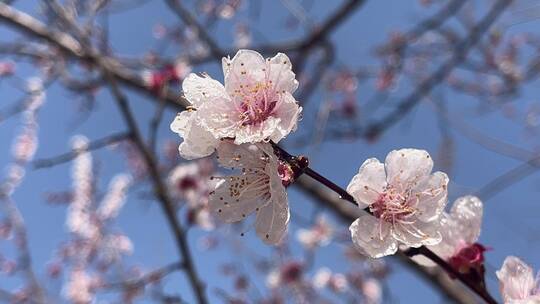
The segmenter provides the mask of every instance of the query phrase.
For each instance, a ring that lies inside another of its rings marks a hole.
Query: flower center
[[[392,188],[388,188],[386,191],[379,195],[378,199],[369,207],[374,216],[390,223],[400,222],[403,223],[409,223],[409,218],[415,214],[417,210],[410,198],[410,193],[401,193]]]
[[[241,101],[238,110],[240,112],[241,122],[243,126],[259,124],[264,121],[269,117],[270,117],[278,102],[278,95],[270,89],[272,84],[264,83],[258,83],[252,86],[246,85],[240,85],[240,89],[236,91],[241,96]]]
[[[183,178],[182,178],[178,181],[177,186],[180,191],[185,191],[195,189],[197,188],[197,182],[194,178],[190,177],[185,177]]]
[[[278,165],[278,175],[280,176],[283,186],[287,187],[288,186],[294,181],[294,172],[289,164],[288,164],[284,162],[280,161]]]

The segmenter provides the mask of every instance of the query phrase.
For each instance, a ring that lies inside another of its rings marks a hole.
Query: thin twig
[[[487,200],[491,198],[500,192],[506,189],[513,184],[514,184],[539,170],[540,162],[540,156],[538,156],[525,163],[521,164],[499,176],[495,178],[489,182],[477,191],[475,195],[483,199],[483,200]]]
[[[175,271],[183,269],[184,264],[180,262],[176,262],[165,266],[153,271],[147,273],[143,275],[139,278],[120,282],[105,283],[102,285],[100,285],[100,288],[109,289],[119,289],[127,287],[132,288],[143,287],[150,283],[158,281],[164,277],[174,272]]]
[[[72,160],[77,157],[80,152],[76,151],[71,151],[53,157],[40,159],[33,161],[33,168],[37,170],[38,169],[47,168],[71,161]],[[129,139],[131,135],[130,132],[119,132],[90,142],[86,147],[86,151],[91,151],[99,149],[122,141]]]
[[[181,2],[177,0],[166,0],[167,4],[173,11],[187,26],[192,27],[196,30],[196,34],[201,38],[208,47],[213,57],[220,59],[226,55],[220,48],[217,44],[210,36],[203,26],[199,24],[196,18],[190,14],[188,10],[182,6]]]
[[[149,145],[152,152],[155,153],[156,151],[157,135],[160,123],[162,119],[164,112],[166,104],[166,100],[163,98],[159,98],[160,101],[156,108],[155,113],[151,121],[150,120],[150,124],[149,133],[150,131],[149,140]],[[164,92],[168,91],[168,85],[166,84],[163,88]],[[160,95],[161,97],[161,92]]]

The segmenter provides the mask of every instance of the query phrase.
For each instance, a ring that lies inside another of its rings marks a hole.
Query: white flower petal
[[[480,232],[482,224],[482,218],[483,208],[482,201],[475,196],[468,195],[470,196],[459,197],[454,203],[450,212],[450,216],[455,223],[456,229],[456,234],[459,234],[460,239],[469,244],[475,243],[480,235]]]
[[[443,212],[440,217],[440,230],[442,238],[440,243],[433,245],[427,247],[442,258],[446,260],[450,258],[458,252],[462,248],[467,245],[462,239],[460,231],[455,222],[448,213]]]
[[[392,234],[395,239],[408,246],[413,247],[419,247],[423,245],[435,245],[441,242],[442,237],[439,231],[440,225],[438,221],[434,221],[426,223],[418,221],[412,224],[408,224],[396,223],[392,230]]]
[[[257,212],[256,225],[256,231],[258,235],[265,243],[273,245],[278,244],[286,233],[290,216],[286,192],[284,187],[281,183],[280,177],[276,175],[274,178],[271,178],[271,202],[263,207]]]
[[[210,231],[214,229],[215,227],[210,211],[206,208],[203,208],[196,211],[195,222],[200,228],[206,231]]]
[[[203,126],[216,138],[225,138],[229,137],[233,138],[235,136],[235,132],[239,125],[240,119],[239,113],[234,104],[228,97],[218,97],[209,102],[203,104],[197,109],[198,117],[202,126]]]
[[[244,168],[251,169],[260,168],[264,169],[265,163],[261,161],[264,158],[269,156],[271,152],[263,149],[265,145],[249,144],[236,145],[230,140],[225,140],[220,143],[217,150],[218,154],[217,158],[220,165],[227,168]]]
[[[478,239],[480,234],[483,212],[483,205],[479,198],[472,196],[459,197],[456,201],[455,201],[450,214],[452,218],[456,223],[459,228],[461,239],[470,244],[475,243]]]
[[[301,113],[302,109],[294,98],[290,93],[286,92],[286,93],[280,95],[281,100],[280,102],[274,111],[273,115],[279,118],[279,122],[276,126],[272,135],[271,136],[271,140],[277,143],[291,132],[296,130],[298,121]]]
[[[273,117],[269,117],[264,121],[258,124],[254,125],[248,125],[240,126],[237,130],[235,136],[235,144],[250,143],[261,142],[265,141],[273,134],[277,127],[281,119]]]
[[[364,208],[376,201],[383,192],[386,185],[386,177],[384,165],[375,158],[370,158],[365,161],[360,168],[358,174],[355,175],[347,187],[347,192],[353,196],[355,200],[359,205],[360,208]]]
[[[214,138],[211,134],[201,127],[195,124],[193,126],[184,138],[184,141],[180,144],[179,149],[180,156],[188,160],[191,160],[208,156],[214,152],[217,145],[218,145],[219,141]]]
[[[189,160],[205,157],[212,154],[219,142],[214,136],[199,125],[198,122],[197,111],[183,111],[177,115],[171,124],[170,127],[172,131],[178,133],[184,140],[179,147],[179,152],[182,157]]]
[[[387,156],[385,162],[388,183],[396,186],[408,184],[413,185],[431,173],[433,166],[433,162],[428,152],[424,150],[412,149],[403,149],[399,150],[392,150]]]
[[[292,65],[290,60],[287,55],[282,53],[278,53],[277,55],[267,60],[268,61],[267,65],[268,79],[272,81],[273,91],[280,92],[285,91],[292,94],[298,87],[298,82],[295,78],[295,74],[292,71]]]
[[[222,58],[222,69],[224,77],[224,79],[227,78],[228,74],[229,74],[231,67],[231,63],[232,61],[229,56]]]
[[[532,294],[534,286],[534,280],[532,268],[516,257],[512,256],[508,256],[505,260],[500,270],[496,272],[496,274],[500,282],[500,288],[505,302],[510,302],[514,300],[524,300],[529,298]]]
[[[444,209],[447,203],[447,187],[449,180],[447,175],[442,172],[435,172],[435,173],[421,181],[418,186],[413,190],[418,199],[418,203],[417,208],[418,212],[418,219],[426,222],[436,220],[440,215]]]
[[[439,244],[432,246],[428,246],[431,250],[444,259],[449,259],[464,247],[474,244],[478,239],[480,232],[482,216],[482,202],[477,198],[473,196],[466,196],[457,199],[454,203],[450,214],[443,212],[440,217],[442,240]]]
[[[235,90],[243,89],[242,85],[249,84],[247,85],[265,81],[266,71],[265,73],[266,65],[265,60],[258,52],[250,50],[239,50],[232,60],[223,62],[228,66],[224,68],[225,74],[225,90],[232,96],[235,92]]]
[[[222,98],[227,95],[224,86],[219,82],[213,79],[207,75],[199,76],[197,74],[191,73],[184,80],[182,84],[183,93],[187,100],[196,108],[209,101],[212,101],[217,98]]]
[[[211,193],[209,199],[209,208],[217,217],[223,221],[228,223],[240,221],[270,202],[271,199],[269,195],[261,195],[261,191],[256,187],[255,182],[258,177],[255,173],[236,176],[226,176],[217,186],[214,192]],[[239,192],[234,192],[235,188]]]
[[[383,289],[379,281],[373,278],[368,278],[363,282],[362,287],[362,293],[366,299],[366,303],[371,304],[375,304],[382,303],[383,293]]]
[[[390,225],[386,222],[382,222],[367,213],[363,213],[360,217],[351,224],[349,228],[353,243],[360,252],[373,258],[377,258],[393,254],[398,250],[397,243],[391,235],[390,232]]]
[[[235,222],[243,219],[253,212],[257,212],[256,225],[256,232],[263,241],[269,244],[276,244],[280,241],[287,230],[287,226],[289,219],[289,211],[286,192],[278,172],[278,161],[270,144],[266,143],[234,145],[231,141],[222,141],[218,149],[220,163],[227,167],[242,168],[242,174],[235,176],[229,176],[224,178],[210,195],[209,202],[209,208],[216,213],[218,217],[227,222]]]
[[[186,133],[189,129],[192,123],[193,117],[197,114],[193,111],[182,111],[176,115],[174,119],[170,125],[170,129],[174,132],[178,134],[180,135],[178,136],[184,137]]]
[[[313,278],[313,284],[316,289],[321,289],[326,287],[330,281],[331,277],[332,277],[332,273],[330,269],[326,267],[325,267],[318,269]]]

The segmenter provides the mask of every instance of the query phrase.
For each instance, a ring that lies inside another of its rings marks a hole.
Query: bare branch
[[[3,22],[34,37],[46,40],[53,45],[59,48],[71,57],[81,61],[93,64],[97,66],[100,60],[103,65],[114,78],[126,85],[150,96],[155,97],[155,93],[149,88],[145,84],[143,80],[138,74],[131,71],[114,59],[102,56],[95,50],[85,50],[77,40],[67,34],[52,30],[38,20],[25,13],[15,9],[3,3],[0,3],[0,22]],[[170,91],[164,93],[163,98],[167,100],[167,105],[179,110],[188,105],[187,101],[181,96]]]
[[[475,46],[484,34],[510,4],[513,0],[498,0],[492,7],[485,17],[471,30],[467,37],[460,41],[456,46],[451,59],[444,64],[429,77],[420,83],[413,92],[403,99],[394,110],[378,121],[368,125],[365,130],[364,135],[369,138],[373,138],[378,136],[388,128],[396,123],[427,95],[451,73],[455,67],[465,60],[470,49]]]
[[[219,47],[217,44],[210,36],[203,26],[199,24],[194,16],[192,16],[188,10],[182,6],[181,2],[177,0],[166,0],[167,5],[172,9],[174,13],[178,15],[178,16],[187,26],[195,28],[197,34],[204,42],[209,48],[210,52],[214,58],[220,59],[226,55]]]
[[[108,289],[136,288],[140,288],[145,286],[150,283],[155,282],[160,280],[166,276],[176,271],[184,268],[184,264],[180,262],[176,262],[165,266],[153,271],[146,273],[142,277],[135,279],[120,282],[106,283],[100,286],[101,288]]]
[[[154,188],[154,193],[160,202],[167,219],[169,225],[174,234],[180,255],[184,262],[185,268],[188,278],[198,302],[202,304],[208,303],[204,290],[204,286],[196,272],[192,257],[190,252],[186,233],[176,218],[176,210],[173,203],[161,178],[157,161],[146,146],[140,132],[137,124],[129,106],[128,101],[119,89],[116,81],[112,75],[108,73],[106,67],[102,68],[109,83],[111,91],[116,100],[125,121],[131,132],[131,137],[141,154],[147,166]]]
[[[33,161],[33,165],[34,169],[39,169],[46,168],[58,165],[72,160],[77,157],[80,153],[80,151],[71,151],[60,155],[49,158],[39,159]],[[129,139],[131,135],[130,132],[121,132],[119,133],[113,134],[90,142],[87,146],[86,151],[91,151],[99,149],[122,141]]]
[[[500,192],[506,189],[513,184],[514,184],[536,172],[539,170],[540,162],[540,155],[539,157],[534,158],[529,161],[519,165],[514,168],[495,178],[489,182],[477,191],[475,195],[485,200],[487,200],[491,198]]]

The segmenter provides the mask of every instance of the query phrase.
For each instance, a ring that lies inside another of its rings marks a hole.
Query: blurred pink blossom
[[[532,268],[517,257],[512,256],[508,256],[505,260],[500,270],[496,272],[497,277],[499,280],[501,293],[506,304],[536,304],[540,303],[540,272],[535,279]]]
[[[15,72],[15,63],[11,61],[0,61],[0,77],[10,76],[14,74]]]
[[[297,232],[297,239],[305,248],[310,249],[314,249],[320,246],[326,246],[331,240],[333,236],[334,232],[334,227],[329,223],[328,219],[324,216],[318,216],[316,220],[314,225],[308,229],[299,229]]]

